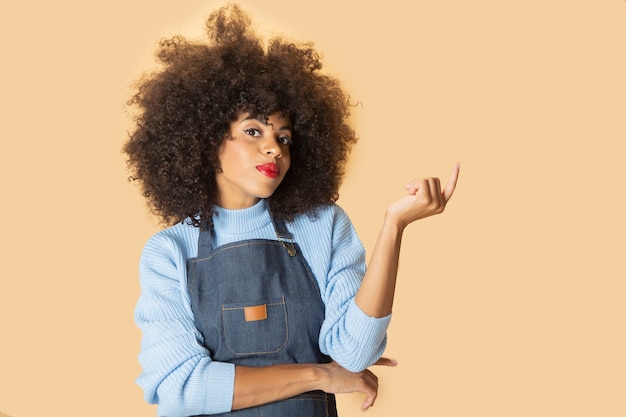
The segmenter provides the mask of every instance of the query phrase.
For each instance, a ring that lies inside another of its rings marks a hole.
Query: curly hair
[[[261,39],[253,32],[248,15],[235,4],[215,10],[206,21],[209,43],[191,42],[180,36],[162,40],[157,56],[162,65],[160,70],[141,77],[136,85],[136,92],[127,104],[138,109],[134,119],[135,125],[123,149],[127,156],[131,179],[139,181],[153,213],[170,225],[188,219],[195,227],[210,222],[217,199],[216,173],[219,169],[218,152],[223,140],[229,136],[230,124],[242,111],[257,115],[268,115],[279,112],[292,119],[293,143],[290,149],[291,167],[280,185],[268,201],[273,212],[290,221],[298,214],[315,215],[318,207],[336,202],[350,148],[357,140],[354,130],[347,123],[350,107],[349,99],[337,79],[320,73],[322,66],[319,56],[310,43],[296,44],[279,37],[271,38],[265,48]]]

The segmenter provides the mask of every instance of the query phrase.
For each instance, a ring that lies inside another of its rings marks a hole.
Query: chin
[[[274,193],[274,191],[270,191],[272,192],[259,192],[254,194],[255,197],[259,199],[266,199],[271,197]]]
[[[273,188],[273,187],[270,189],[258,190],[257,195],[257,197],[263,199],[271,197],[275,192],[277,188]]]

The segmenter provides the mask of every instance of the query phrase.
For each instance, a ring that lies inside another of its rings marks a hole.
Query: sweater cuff
[[[205,404],[203,409],[209,410],[213,413],[231,412],[234,395],[235,365],[231,363],[223,362],[212,362],[209,376],[206,387],[212,391],[214,395],[208,396],[206,398],[211,398],[214,402],[210,404]]]
[[[389,325],[391,320],[392,314],[380,318],[369,316],[358,306],[353,298],[350,302],[346,317],[347,328],[358,333],[352,335],[355,339],[363,341],[365,346],[377,347],[383,342]]]
[[[201,372],[191,377],[187,382],[184,392],[179,395],[167,396],[158,401],[157,414],[161,416],[182,416],[226,413],[231,412],[234,392],[235,365],[230,363],[210,361],[207,365],[211,372]]]

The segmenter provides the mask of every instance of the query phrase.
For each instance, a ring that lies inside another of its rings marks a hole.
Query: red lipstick
[[[280,174],[280,170],[278,166],[276,164],[272,163],[267,163],[265,164],[257,165],[256,168],[259,172],[266,176],[270,178],[275,178]]]

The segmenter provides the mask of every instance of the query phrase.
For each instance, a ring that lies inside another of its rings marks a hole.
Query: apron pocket
[[[263,300],[258,302],[230,303],[222,305],[222,314],[225,344],[232,353],[236,355],[265,354],[277,353],[286,345],[288,338],[288,332],[287,317],[284,296],[279,299],[269,300]]]

